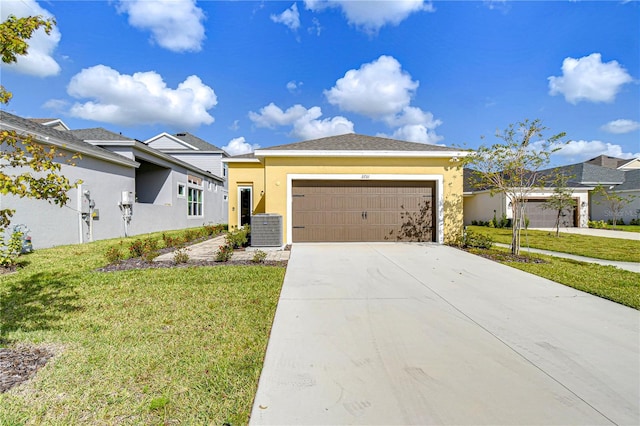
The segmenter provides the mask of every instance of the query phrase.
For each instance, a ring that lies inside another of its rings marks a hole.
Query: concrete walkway
[[[225,236],[223,235],[187,247],[187,252],[190,261],[198,261],[200,260],[211,261],[215,260],[215,255],[221,245],[225,245]],[[252,260],[255,254],[255,251],[259,249],[265,251],[267,254],[265,261],[285,261],[289,259],[290,251],[286,251],[281,248],[272,248],[274,247],[260,248],[249,247],[243,251],[234,251],[230,260]],[[176,252],[170,252],[156,257],[153,261],[162,262],[172,262]]]
[[[534,248],[522,247],[520,249],[520,253],[526,253],[528,252],[541,254],[584,262],[593,263],[608,266],[615,266],[615,267],[633,272],[640,273],[640,264],[635,262],[628,262],[607,260],[581,256],[570,254],[554,251],[538,249]],[[508,244],[494,243],[495,246],[507,248],[512,247]]]
[[[554,424],[559,425],[640,424],[640,315],[638,311],[444,245],[385,243],[379,244],[294,244],[291,255],[250,420],[252,425],[433,424],[480,425],[513,425]]]

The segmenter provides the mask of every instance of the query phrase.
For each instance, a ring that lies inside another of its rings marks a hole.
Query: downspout
[[[78,241],[81,245],[83,242],[83,228],[82,205],[82,198],[83,194],[82,189],[82,184],[77,185],[77,202],[78,224],[78,231],[79,233],[78,235],[79,241]]]

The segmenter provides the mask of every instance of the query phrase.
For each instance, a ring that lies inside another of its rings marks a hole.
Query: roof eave
[[[382,151],[356,150],[256,150],[254,153],[256,157],[353,157],[358,157],[362,158],[369,157],[400,158],[442,158],[465,157],[471,153],[467,151],[394,151],[386,150]]]
[[[26,130],[22,128],[14,126],[9,123],[2,122],[1,126],[7,127],[16,132],[23,132],[32,135],[37,141],[70,151],[108,162],[121,165],[137,168],[141,165],[137,161],[131,160],[109,151],[102,153],[89,150],[80,145],[71,145],[63,140],[48,136],[36,131],[30,130]]]
[[[227,158],[223,158],[221,161],[224,163],[260,163],[260,160],[257,158],[234,158],[231,157]]]

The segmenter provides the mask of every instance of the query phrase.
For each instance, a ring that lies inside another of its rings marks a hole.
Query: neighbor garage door
[[[529,219],[529,227],[534,228],[554,228],[557,214],[557,210],[545,209],[543,207],[546,200],[527,200],[525,207],[525,217]],[[560,227],[571,227],[575,226],[575,216],[574,209],[566,209],[563,213],[563,215],[560,220]]]
[[[292,242],[364,242],[408,240],[413,241],[435,241],[434,216],[435,183],[423,181],[341,181],[297,180],[292,182]]]

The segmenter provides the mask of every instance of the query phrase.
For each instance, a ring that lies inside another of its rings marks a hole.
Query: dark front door
[[[252,189],[249,187],[241,187],[240,190],[240,226],[249,225],[251,221],[252,207]]]

